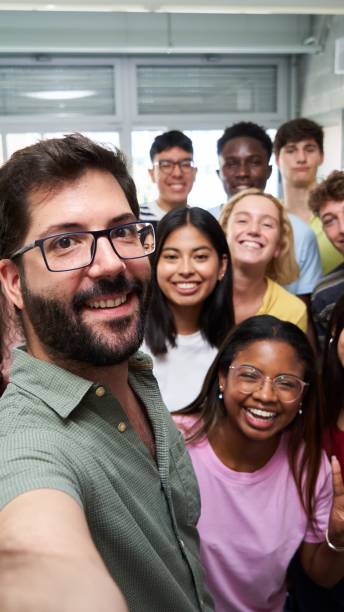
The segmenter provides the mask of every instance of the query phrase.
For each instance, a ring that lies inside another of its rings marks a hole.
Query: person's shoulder
[[[139,208],[139,217],[140,221],[143,221],[157,223],[164,216],[164,212],[159,207],[156,201],[152,201],[150,202],[142,203]]]
[[[192,414],[183,414],[176,412],[178,413],[171,414],[173,420],[177,428],[182,434],[186,438],[187,438],[194,434],[199,429],[200,423],[198,415]]]
[[[208,211],[210,213],[218,220],[221,212],[224,206],[224,204],[222,204],[217,206],[209,208]]]
[[[316,240],[315,234],[312,228],[306,222],[302,220],[296,215],[292,213],[288,212],[288,217],[294,231],[297,235],[299,240],[300,238],[311,240],[311,241]]]
[[[340,288],[344,282],[344,262],[339,264],[335,269],[322,276],[314,289],[313,296],[315,296],[324,291],[328,291],[335,287]]]

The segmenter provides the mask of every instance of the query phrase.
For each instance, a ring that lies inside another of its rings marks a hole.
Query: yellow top
[[[321,262],[322,266],[323,274],[326,274],[331,271],[340,264],[343,263],[344,259],[340,252],[335,248],[327,237],[323,229],[321,221],[319,217],[313,215],[309,223],[310,227],[312,228],[315,233],[320,253]]]
[[[290,293],[277,283],[266,277],[267,284],[267,288],[263,298],[263,302],[257,313],[257,315],[267,314],[272,315],[282,320],[296,324],[302,331],[307,332],[307,311],[305,303],[301,299]]]

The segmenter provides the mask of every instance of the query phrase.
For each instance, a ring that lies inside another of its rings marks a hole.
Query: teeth
[[[251,414],[256,417],[268,419],[271,419],[276,417],[276,413],[267,411],[265,410],[255,409],[251,408],[246,410]]]
[[[241,242],[241,244],[247,247],[257,249],[261,248],[260,244],[259,244],[256,242],[246,240],[246,241]]]
[[[184,282],[186,283],[177,283],[177,286],[183,289],[188,289],[193,288],[197,286],[197,283],[188,282],[190,283]]]
[[[127,298],[127,296],[123,296],[115,299],[99,300],[88,304],[89,307],[93,309],[112,308],[113,308],[117,307],[126,302]]]

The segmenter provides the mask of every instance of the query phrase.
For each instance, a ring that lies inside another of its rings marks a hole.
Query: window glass
[[[217,150],[217,141],[223,133],[223,130],[184,130],[193,142],[195,163],[198,168],[196,179],[189,197],[189,205],[200,206],[207,209],[218,206],[227,200],[220,180],[217,174],[218,165]],[[142,130],[132,132],[132,145],[133,175],[138,192],[139,203],[153,201],[157,196],[157,191],[148,174],[148,170],[151,166],[149,151],[154,138],[169,128],[164,128],[160,130]],[[278,195],[278,170],[273,156],[271,162],[274,168],[267,184],[266,190],[274,195]],[[275,137],[276,129],[266,130],[272,139]]]
[[[163,132],[169,129],[165,127],[158,130],[141,130],[133,131],[131,135],[132,151],[132,173],[137,189],[139,203],[148,202],[154,200],[157,196],[157,190],[148,173],[148,168],[152,167],[149,152],[153,141],[155,137]]]
[[[16,151],[20,149],[35,143],[41,138],[41,134],[37,132],[26,132],[22,133],[8,133],[6,136],[6,141],[7,159]]]

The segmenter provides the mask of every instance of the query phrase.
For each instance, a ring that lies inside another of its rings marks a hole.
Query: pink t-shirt
[[[282,612],[286,595],[285,577],[288,564],[303,540],[314,543],[324,540],[332,499],[332,486],[330,465],[324,453],[316,488],[316,508],[317,534],[312,530],[301,504],[287,458],[287,434],[283,434],[275,454],[263,468],[251,473],[237,472],[228,468],[220,461],[206,438],[188,446],[193,465],[199,484],[201,499],[201,515],[198,525],[201,541],[201,556],[207,575],[207,586],[214,599],[216,612]],[[183,425],[189,427],[194,421],[193,417],[175,416],[177,427],[183,430]]]

